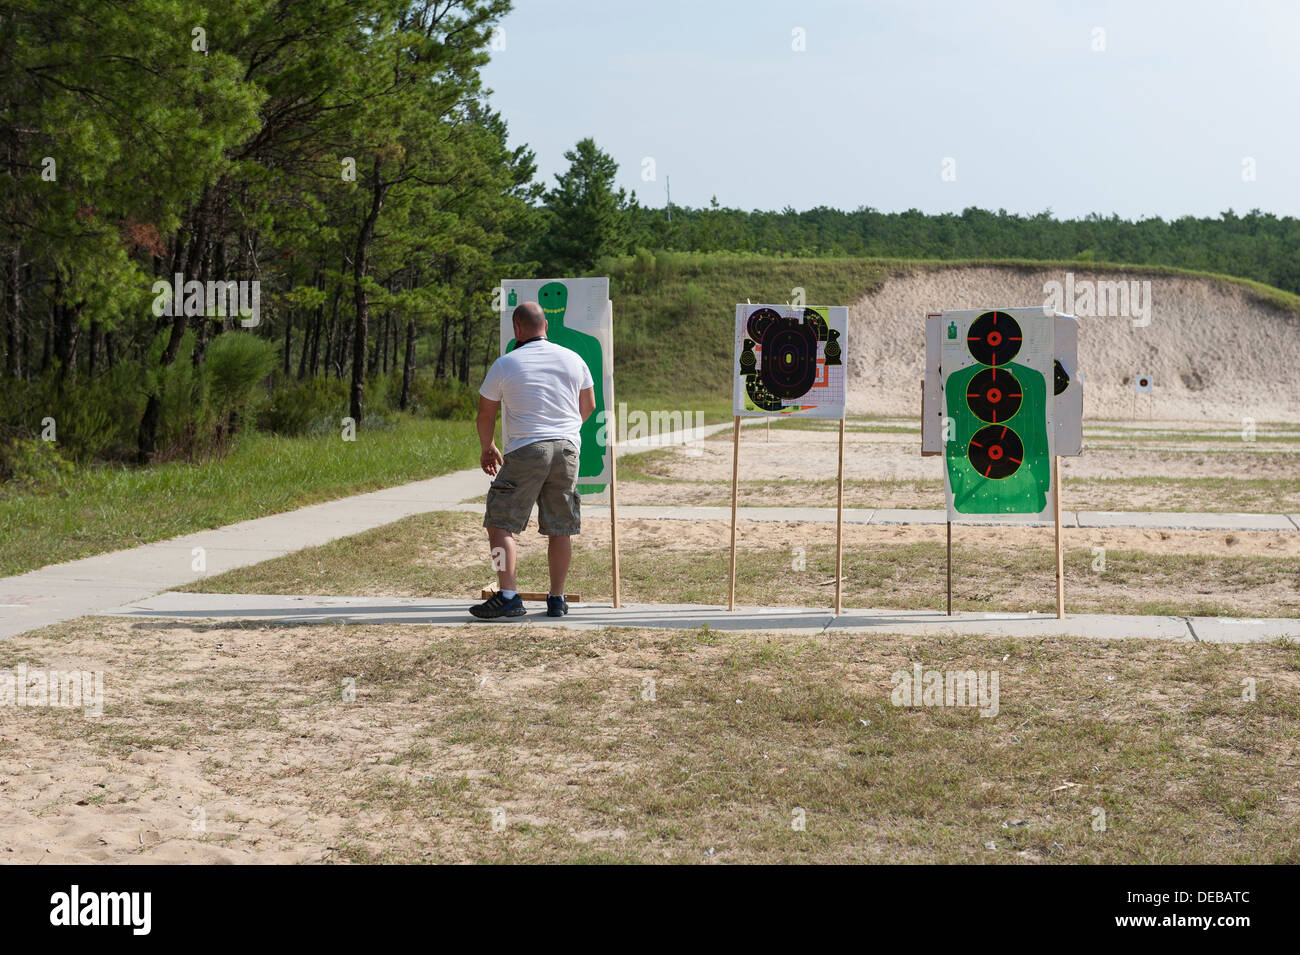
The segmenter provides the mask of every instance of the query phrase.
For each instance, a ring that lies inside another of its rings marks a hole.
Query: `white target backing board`
[[[579,473],[579,486],[583,493],[598,493],[597,489],[608,484],[610,471],[609,446],[599,444],[606,418],[613,424],[610,402],[613,392],[612,310],[608,277],[502,280],[500,288],[500,354],[504,354],[514,346],[512,314],[518,305],[532,300],[542,305],[548,324],[547,339],[578,353],[588,365],[593,379],[596,407],[582,427]],[[508,443],[510,437],[503,433],[503,440]]]
[[[1135,393],[1149,394],[1153,393],[1153,378],[1148,374],[1138,374],[1134,380]]]
[[[1055,316],[1054,342],[1055,362],[1060,368],[1054,368],[1053,381],[1055,396],[1055,453],[1060,456],[1076,456],[1082,453],[1083,378],[1078,366],[1078,318],[1057,312]],[[939,455],[944,453],[944,412],[941,399],[941,343],[946,332],[942,322],[946,313],[927,313],[925,324],[925,340],[926,364],[922,396],[922,455]]]
[[[796,307],[745,303],[735,306],[735,347],[733,363],[733,414],[740,417],[783,416],[843,419],[845,415],[847,380],[845,360],[847,348],[847,306]]]
[[[922,447],[938,445],[945,458],[944,480],[948,519],[957,523],[1020,522],[1052,519],[1056,492],[1052,472],[1057,426],[1055,416],[1056,312],[1039,306],[950,310],[927,317],[927,368]]]
[[[1078,320],[1075,316],[1055,313],[1054,347],[1055,357],[1054,382],[1055,454],[1059,456],[1077,456],[1082,453],[1083,379],[1078,366]]]

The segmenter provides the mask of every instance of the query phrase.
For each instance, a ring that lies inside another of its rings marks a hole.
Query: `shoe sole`
[[[472,608],[469,612],[477,619],[498,619],[508,617],[517,617],[526,615],[527,611],[523,608],[520,608],[516,611],[508,611],[498,614],[484,614],[476,613]]]

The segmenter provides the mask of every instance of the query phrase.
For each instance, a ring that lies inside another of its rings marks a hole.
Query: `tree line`
[[[871,208],[749,211],[718,206],[651,208],[615,185],[619,165],[589,137],[564,155],[569,167],[546,189],[527,145],[513,145],[479,78],[508,0],[246,0],[214,8],[181,0],[5,0],[0,9],[0,362],[7,400],[0,409],[0,443],[32,437],[47,419],[58,424],[74,453],[143,462],[217,446],[254,417],[272,430],[301,431],[324,409],[346,412],[358,426],[385,409],[462,408],[497,345],[491,290],[503,275],[579,274],[610,258],[645,250],[754,252],[769,255],[1059,259],[1163,264],[1242,275],[1300,294],[1300,221],[1258,212],[1169,220],[1093,216],[1070,220],[967,209],[959,214],[883,213]],[[251,282],[259,308],[239,312],[231,300]]]

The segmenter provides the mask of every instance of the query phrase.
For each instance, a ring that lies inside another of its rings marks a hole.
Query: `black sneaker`
[[[469,611],[473,616],[483,619],[492,619],[502,617],[515,617],[527,614],[522,599],[518,594],[507,600],[501,593],[497,592],[481,604],[470,606]]]
[[[565,596],[561,595],[547,595],[547,615],[553,617],[560,617],[566,615],[569,610]]]

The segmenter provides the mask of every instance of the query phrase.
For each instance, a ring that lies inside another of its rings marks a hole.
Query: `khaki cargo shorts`
[[[579,466],[579,449],[565,438],[534,442],[504,455],[504,463],[489,488],[483,526],[503,528],[514,534],[520,534],[527,526],[534,504],[538,507],[539,533],[549,536],[568,536],[580,533],[580,498],[576,490]]]

